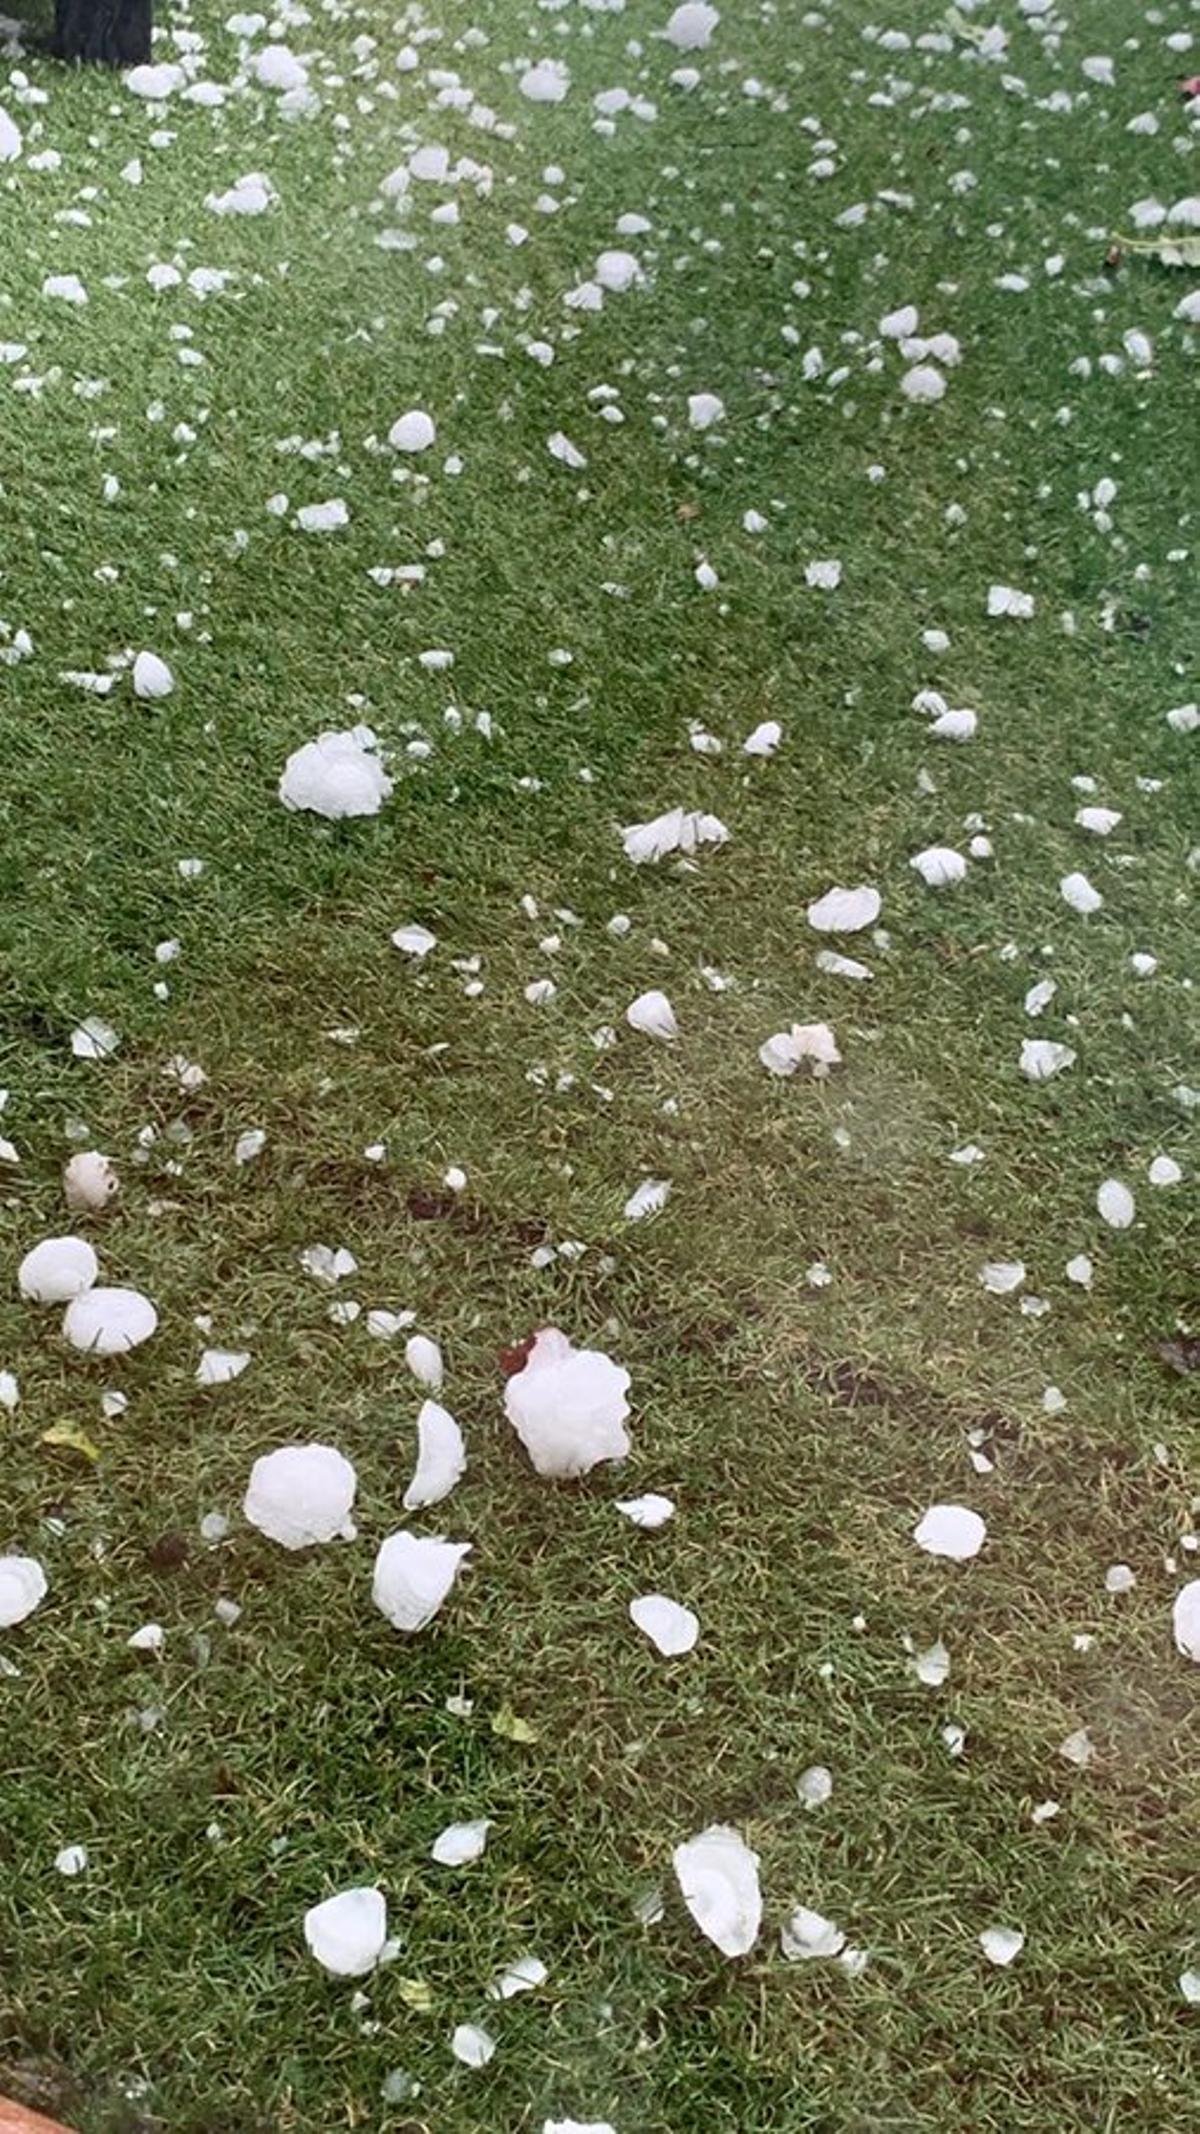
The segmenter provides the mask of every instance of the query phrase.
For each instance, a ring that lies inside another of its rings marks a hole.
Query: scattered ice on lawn
[[[719,845],[728,842],[729,833],[724,824],[714,815],[677,807],[645,823],[631,825],[621,832],[627,857],[636,865],[652,864],[677,852],[689,855],[701,844],[710,843]]]
[[[387,1938],[386,1903],[378,1888],[361,1886],[347,1889],[310,1908],[304,1915],[304,1936],[310,1952],[324,1969],[338,1977],[361,1977],[373,1970],[381,1957]]]
[[[661,1594],[650,1594],[634,1599],[629,1606],[630,1618],[664,1657],[680,1656],[691,1651],[697,1642],[700,1627],[698,1617],[689,1609]]]
[[[425,1401],[418,1416],[418,1464],[402,1500],[406,1510],[435,1505],[449,1495],[465,1471],[466,1455],[462,1433],[456,1421],[445,1408],[432,1401]]]
[[[441,1537],[420,1537],[403,1529],[388,1536],[380,1546],[373,1569],[373,1601],[394,1628],[411,1634],[421,1630],[433,1620],[452,1590],[471,1543],[450,1542]]]
[[[922,1517],[913,1531],[913,1537],[921,1549],[931,1555],[957,1561],[969,1560],[978,1554],[986,1539],[987,1530],[984,1520],[972,1510],[957,1504],[934,1504]]]
[[[286,1445],[255,1460],[243,1505],[244,1516],[252,1526],[291,1551],[339,1539],[353,1540],[356,1532],[351,1515],[358,1483],[352,1463],[334,1448],[318,1443]]]
[[[506,1381],[505,1411],[538,1473],[549,1478],[568,1479],[584,1475],[600,1462],[625,1459],[631,1448],[625,1421],[629,1411],[630,1374],[600,1351],[578,1349],[556,1328],[540,1330],[522,1369]]]
[[[762,1914],[758,1855],[750,1849],[736,1830],[716,1823],[674,1849],[673,1864],[680,1891],[691,1916],[704,1935],[728,1958],[747,1954],[759,1936]]]
[[[1022,1930],[1005,1926],[994,1926],[986,1929],[979,1936],[980,1947],[989,1963],[1000,1968],[1005,1968],[1012,1964],[1024,1948],[1026,1937]]]

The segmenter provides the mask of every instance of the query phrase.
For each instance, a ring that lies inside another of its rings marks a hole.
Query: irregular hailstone
[[[448,1541],[441,1537],[421,1537],[402,1529],[388,1536],[380,1546],[374,1566],[372,1594],[375,1604],[396,1629],[412,1634],[431,1623],[453,1588],[461,1566],[472,1545]]]
[[[87,290],[79,278],[72,274],[47,276],[42,283],[41,292],[44,298],[63,301],[78,307],[85,306],[88,302]]]
[[[921,1549],[932,1555],[956,1561],[969,1560],[978,1554],[986,1538],[985,1521],[972,1510],[956,1504],[934,1504],[923,1516],[913,1531],[913,1537]]]
[[[25,1620],[39,1605],[48,1590],[47,1580],[41,1564],[30,1556],[0,1556],[0,1629],[10,1628]]]
[[[158,1314],[152,1302],[140,1292],[126,1287],[97,1287],[85,1291],[68,1304],[63,1323],[63,1332],[74,1347],[97,1356],[122,1354],[140,1345],[153,1335],[158,1325]]]
[[[706,430],[722,419],[725,413],[725,406],[720,397],[710,392],[700,392],[688,396],[688,420],[691,428],[702,431]]]
[[[857,960],[846,957],[832,950],[819,950],[815,959],[817,968],[826,974],[840,977],[855,982],[865,982],[872,980],[873,974],[870,968]]]
[[[640,278],[641,270],[637,256],[626,250],[615,248],[600,252],[595,261],[593,272],[594,279],[603,288],[614,293],[622,293],[630,287]]]
[[[110,1057],[118,1049],[120,1042],[119,1034],[99,1017],[90,1016],[71,1032],[71,1049],[74,1057],[94,1062],[100,1062]]]
[[[630,1603],[629,1613],[632,1620],[663,1656],[674,1657],[691,1652],[697,1641],[700,1627],[698,1617],[689,1609],[661,1594],[651,1594],[636,1598]]]
[[[1122,1181],[1111,1178],[1103,1181],[1097,1192],[1096,1205],[1101,1218],[1112,1228],[1122,1230],[1131,1226],[1135,1218],[1136,1206],[1134,1195]]]
[[[1119,825],[1123,818],[1121,812],[1100,806],[1082,806],[1077,811],[1075,817],[1076,824],[1096,835],[1107,837]]]
[[[974,738],[978,723],[977,715],[974,710],[966,708],[948,708],[933,719],[928,730],[933,737],[956,741],[966,741]]]
[[[735,1957],[747,1954],[756,1941],[761,1923],[762,1905],[758,1873],[759,1859],[734,1829],[723,1825],[710,1825],[703,1833],[673,1849],[673,1865],[681,1893],[694,1922],[725,1956]]]
[[[670,1182],[665,1180],[647,1179],[642,1181],[625,1204],[623,1212],[626,1220],[633,1222],[645,1220],[661,1212],[670,1196],[671,1189]]]
[[[335,497],[301,507],[296,514],[296,525],[303,531],[313,533],[325,533],[340,530],[349,524],[350,517],[349,508],[343,498]]]
[[[777,720],[761,721],[742,743],[742,754],[757,758],[769,758],[776,753],[783,739],[783,728]]]
[[[697,50],[706,48],[720,20],[719,10],[701,0],[685,0],[672,12],[663,33],[666,40],[678,50]]]
[[[916,364],[903,374],[901,381],[901,391],[908,400],[917,404],[931,404],[940,401],[946,393],[948,383],[941,371],[931,364]]]
[[[432,446],[436,437],[436,428],[432,418],[422,409],[410,409],[396,419],[388,433],[388,444],[396,451],[406,454],[420,454]]]
[[[570,84],[569,70],[563,62],[553,59],[543,59],[526,70],[520,78],[518,85],[521,94],[531,101],[537,103],[558,104],[566,98]]]
[[[133,95],[144,100],[158,102],[164,101],[185,84],[186,76],[182,67],[170,62],[156,65],[144,64],[128,69],[123,78],[125,87]]]
[[[1073,909],[1083,915],[1088,915],[1101,908],[1104,899],[1083,873],[1077,871],[1064,876],[1060,881],[1060,893],[1064,901]]]
[[[689,856],[701,843],[724,844],[729,840],[729,831],[715,815],[677,807],[645,823],[628,826],[621,831],[626,856],[636,865],[654,863],[678,851]]]
[[[675,1506],[671,1499],[661,1494],[648,1493],[635,1499],[616,1501],[615,1509],[634,1525],[645,1530],[655,1530],[663,1526],[674,1516]]]
[[[538,1332],[523,1368],[505,1383],[505,1410],[536,1471],[546,1477],[564,1479],[585,1475],[599,1462],[625,1459],[631,1449],[626,1424],[630,1375],[599,1350],[576,1349],[561,1331],[549,1327]]]
[[[610,2122],[580,2122],[574,2119],[554,2121],[548,2119],[543,2122],[542,2134],[617,2134]],[[1198,1974],[1198,1988],[1196,1998],[1200,1998],[1200,1974]]]
[[[659,990],[653,989],[637,997],[626,1010],[626,1021],[634,1030],[665,1042],[673,1041],[678,1036],[678,1026],[673,1008],[667,996]]]
[[[980,1946],[988,1962],[1000,1968],[1005,1968],[1013,1963],[1024,1947],[1026,1938],[1024,1932],[1018,1929],[1002,1926],[996,1926],[984,1930],[979,1937]]]
[[[273,43],[257,52],[252,68],[259,84],[265,88],[285,93],[303,89],[308,83],[308,70],[304,63],[283,44]]]
[[[833,1922],[808,1907],[802,1906],[796,1908],[781,1932],[782,1953],[787,1961],[807,1961],[838,1956],[845,1946],[846,1936]]]
[[[810,926],[820,932],[843,933],[857,932],[875,924],[880,914],[882,902],[879,892],[871,885],[863,884],[851,889],[835,886],[807,907],[807,918]]]
[[[759,1048],[759,1057],[763,1066],[775,1077],[793,1076],[803,1061],[810,1064],[814,1078],[824,1078],[834,1066],[841,1064],[841,1056],[832,1030],[825,1022],[805,1025],[794,1024],[789,1031],[776,1033]]]
[[[289,755],[279,785],[279,797],[288,810],[313,812],[329,820],[363,817],[377,814],[394,789],[364,728],[326,732]]]
[[[395,929],[391,936],[392,945],[400,952],[417,960],[423,960],[437,944],[437,936],[420,924],[411,924]]]
[[[22,136],[19,128],[6,111],[0,106],[0,163],[15,161],[20,157],[22,148]]]
[[[376,1967],[387,1940],[386,1907],[382,1893],[375,1887],[355,1887],[339,1893],[310,1908],[304,1915],[304,1934],[308,1949],[325,1970],[338,1977],[361,1977]]]
[[[1036,1082],[1049,1079],[1071,1067],[1075,1062],[1077,1055],[1071,1047],[1054,1041],[1039,1039],[1026,1039],[1022,1043],[1019,1062],[1020,1070],[1029,1080]]]
[[[1023,1285],[1026,1275],[1025,1263],[1019,1261],[985,1262],[981,1268],[979,1278],[982,1285],[989,1293],[999,1295],[1011,1294]]]
[[[116,1196],[119,1190],[119,1178],[109,1159],[98,1151],[81,1151],[68,1160],[63,1173],[64,1194],[68,1205],[75,1212],[101,1213]]]
[[[1173,1628],[1176,1647],[1182,1655],[1200,1664],[1200,1578],[1185,1585],[1177,1595],[1173,1607]]]
[[[418,1460],[416,1469],[402,1500],[405,1508],[410,1510],[438,1503],[450,1494],[466,1469],[466,1454],[462,1433],[456,1421],[445,1408],[432,1401],[425,1401],[418,1416]]]
[[[495,2054],[496,2040],[482,2026],[471,2024],[461,2024],[456,2027],[451,2037],[451,2050],[455,2058],[469,2068],[477,2069],[487,2065]]]
[[[950,848],[930,847],[910,859],[910,865],[930,887],[940,888],[958,883],[964,878],[967,870],[967,863],[962,854]]]
[[[24,1256],[18,1270],[18,1284],[21,1295],[29,1301],[49,1305],[67,1304],[96,1284],[99,1270],[96,1254],[87,1240],[72,1236],[45,1238]]]
[[[1019,589],[996,583],[990,586],[987,595],[986,612],[990,618],[1009,617],[1013,619],[1027,620],[1032,618],[1035,605],[1033,596]]]
[[[277,197],[269,179],[263,173],[249,173],[242,176],[224,194],[207,194],[204,204],[208,211],[221,216],[256,217],[266,213]]]
[[[195,1376],[198,1385],[209,1387],[230,1383],[242,1374],[251,1362],[251,1353],[214,1348],[206,1348],[202,1353]]]
[[[170,668],[160,657],[151,651],[143,650],[138,653],[133,664],[132,683],[135,696],[141,700],[151,701],[164,699],[172,693],[175,686],[174,677]]]
[[[473,1821],[451,1824],[441,1831],[433,1843],[430,1856],[436,1864],[455,1867],[471,1863],[483,1855],[492,1821],[485,1818]]]
[[[262,1533],[291,1551],[339,1538],[353,1540],[357,1532],[350,1516],[356,1493],[357,1478],[352,1464],[336,1449],[322,1444],[299,1444],[282,1447],[255,1460],[243,1506],[244,1518]]]

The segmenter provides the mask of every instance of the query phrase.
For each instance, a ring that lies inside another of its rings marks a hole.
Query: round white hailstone
[[[1098,1189],[1096,1197],[1097,1209],[1102,1219],[1113,1229],[1121,1230],[1129,1228],[1135,1219],[1136,1205],[1133,1194],[1123,1182],[1116,1179],[1106,1179]]]
[[[437,1343],[428,1337],[414,1334],[406,1343],[405,1358],[408,1367],[418,1382],[432,1391],[439,1391],[444,1381],[444,1364],[441,1351]]]
[[[124,1287],[90,1288],[76,1297],[68,1306],[64,1317],[63,1332],[72,1345],[95,1356],[123,1354],[142,1344],[155,1333],[159,1317],[153,1303],[140,1292]]]
[[[826,1804],[833,1794],[833,1778],[828,1768],[822,1765],[813,1765],[806,1768],[800,1775],[797,1785],[798,1796],[807,1811],[811,1811]]]
[[[661,1594],[651,1594],[636,1598],[629,1605],[630,1618],[663,1656],[674,1657],[689,1653],[697,1642],[700,1627],[698,1618],[691,1610]]]
[[[913,1531],[913,1537],[922,1550],[932,1555],[956,1561],[967,1561],[978,1554],[986,1538],[985,1521],[972,1510],[956,1504],[935,1504],[923,1516]]]
[[[636,282],[640,275],[640,263],[634,254],[624,249],[609,249],[601,252],[596,259],[593,272],[594,279],[604,288],[615,293],[624,292]]]
[[[254,61],[254,72],[260,86],[285,93],[303,89],[308,83],[308,70],[304,63],[283,44],[270,44],[257,54]]]
[[[340,1538],[353,1539],[356,1533],[350,1516],[355,1499],[357,1478],[352,1464],[334,1448],[321,1444],[290,1445],[259,1457],[253,1465],[243,1507],[244,1518],[266,1536],[292,1551]]]
[[[395,1629],[410,1633],[418,1632],[431,1622],[452,1590],[462,1564],[472,1544],[448,1541],[440,1536],[420,1537],[403,1529],[387,1537],[381,1545],[375,1561],[372,1592],[375,1604]]]
[[[73,1211],[98,1213],[107,1208],[119,1191],[118,1175],[108,1158],[97,1151],[82,1151],[72,1157],[65,1166],[63,1176],[64,1193],[68,1205]]]
[[[336,1977],[361,1977],[376,1967],[387,1940],[386,1903],[377,1887],[355,1887],[339,1893],[310,1908],[304,1915],[304,1937],[310,1951],[320,1965]]]
[[[1024,1947],[1026,1938],[1024,1932],[1018,1929],[1001,1926],[984,1929],[979,1938],[980,1946],[987,1960],[996,1967],[1005,1968],[1013,1963]]]
[[[523,1368],[506,1382],[505,1411],[539,1475],[566,1480],[586,1474],[598,1463],[626,1459],[631,1445],[625,1423],[629,1410],[630,1374],[602,1352],[576,1348],[560,1330],[549,1327],[538,1332]]]
[[[678,1036],[678,1027],[673,1007],[665,994],[658,990],[651,990],[641,995],[630,1004],[626,1011],[626,1021],[632,1029],[665,1042],[672,1042]]]
[[[688,396],[688,420],[691,428],[702,431],[706,430],[722,419],[725,413],[724,403],[719,396],[709,392],[700,392]]]
[[[1183,1174],[1180,1166],[1171,1156],[1159,1155],[1153,1159],[1148,1168],[1148,1178],[1151,1185],[1160,1188],[1173,1187],[1181,1182]]]
[[[559,104],[566,98],[570,84],[569,69],[559,60],[543,59],[522,74],[518,86],[521,94],[534,103]]]
[[[437,936],[422,925],[414,924],[400,927],[393,931],[391,938],[392,945],[402,953],[421,961],[437,946]]]
[[[1176,1647],[1182,1655],[1200,1664],[1200,1578],[1185,1585],[1177,1595],[1173,1607],[1173,1628]]]
[[[1068,1279],[1079,1287],[1089,1288],[1093,1278],[1093,1263],[1087,1255],[1081,1254],[1075,1256],[1065,1265],[1065,1272]]]
[[[1104,1585],[1106,1593],[1113,1596],[1121,1595],[1135,1589],[1136,1583],[1136,1575],[1130,1566],[1124,1563],[1119,1563],[1111,1566],[1105,1572]]]
[[[937,889],[956,884],[964,879],[967,871],[967,863],[963,855],[951,848],[931,847],[914,856],[910,861],[910,865],[930,887]]]
[[[910,368],[901,379],[901,391],[910,402],[929,404],[940,401],[946,393],[947,383],[942,373],[932,365],[918,364]]]
[[[45,1596],[49,1587],[41,1563],[29,1556],[0,1556],[0,1629],[13,1627],[31,1615]]]
[[[352,731],[326,732],[288,757],[279,785],[279,797],[288,810],[313,812],[331,821],[376,815],[392,792],[392,784],[373,749],[365,745],[358,732]]]
[[[140,700],[152,701],[166,698],[173,692],[175,684],[171,669],[159,656],[152,652],[143,650],[137,654],[133,666],[132,679],[134,694]]]
[[[701,0],[685,0],[685,4],[676,7],[666,25],[664,33],[666,41],[679,50],[700,50],[706,48],[720,20],[719,10]]]
[[[733,1828],[715,1824],[673,1850],[673,1865],[683,1899],[697,1926],[726,1957],[747,1955],[759,1935],[762,1911],[758,1857]]]
[[[7,112],[0,108],[0,163],[15,161],[20,157],[22,148],[22,136],[20,130]]]
[[[436,427],[432,418],[422,409],[410,409],[396,419],[388,433],[388,442],[392,449],[405,454],[419,454],[429,449],[436,440]]]
[[[1184,2001],[1191,2006],[1200,2006],[1200,1967],[1186,1970],[1180,1974],[1178,1985]]]
[[[840,933],[856,932],[874,924],[880,915],[882,898],[874,886],[863,884],[852,889],[836,886],[807,906],[807,923],[817,931]]]
[[[71,1844],[61,1849],[55,1856],[54,1864],[56,1871],[67,1878],[74,1878],[83,1872],[88,1864],[88,1855],[86,1847],[81,1844]]]
[[[67,1304],[95,1285],[99,1271],[97,1256],[87,1240],[72,1236],[45,1238],[22,1259],[18,1271],[18,1284],[21,1295],[30,1301],[48,1305]]]

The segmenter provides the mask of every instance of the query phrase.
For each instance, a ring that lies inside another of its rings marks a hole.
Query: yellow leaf
[[[535,1744],[539,1739],[538,1731],[527,1721],[516,1715],[510,1707],[505,1704],[491,1719],[491,1733],[501,1738],[524,1744]]]
[[[405,2005],[416,2012],[427,2013],[431,2012],[433,2005],[433,1997],[431,1989],[424,1980],[402,1977],[397,1981],[397,1989],[401,1999]]]
[[[99,1462],[100,1450],[81,1428],[68,1422],[53,1425],[42,1434],[41,1443],[54,1447],[76,1452],[92,1463]]]

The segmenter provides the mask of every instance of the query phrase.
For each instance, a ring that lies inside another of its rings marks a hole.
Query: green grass
[[[1004,65],[864,41],[872,10],[728,7],[692,94],[670,88],[663,6],[548,14],[447,0],[422,65],[457,70],[515,133],[480,132],[392,62],[414,23],[342,9],[293,30],[325,104],[296,125],[256,91],[156,120],[113,80],[28,68],[49,103],[25,108],[0,62],[0,101],[60,167],[0,171],[0,337],[29,347],[1,376],[0,613],[37,651],[0,674],[0,1077],[22,1166],[4,1173],[0,1363],[20,1375],[21,1405],[0,1421],[0,1546],[43,1558],[50,1599],[1,1645],[5,1789],[0,1824],[0,2083],[93,2134],[326,2134],[339,2127],[480,2134],[607,2117],[621,2134],[1031,2134],[1184,2128],[1194,2113],[1194,2024],[1176,1980],[1197,1955],[1195,1683],[1169,1632],[1197,1496],[1195,1401],[1157,1351],[1194,1314],[1188,1192],[1147,1186],[1155,1153],[1195,1166],[1188,1111],[1195,744],[1163,722],[1196,688],[1195,334],[1171,318],[1190,276],[1103,258],[1135,199],[1195,191],[1196,128],[1178,99],[1169,22],[1096,0],[1046,43],[1015,17]],[[435,1626],[406,1642],[370,1606],[370,1563],[411,1473],[417,1396],[398,1349],[336,1324],[297,1256],[317,1239],[354,1249],[360,1303],[410,1308],[443,1345],[471,1467],[426,1528],[474,1540],[472,1566]],[[15,1294],[19,1255],[64,1222],[58,1173],[80,1122],[123,1171],[123,1200],[95,1235],[108,1273],[154,1295],[161,1333],[123,1366],[86,1365]],[[633,1373],[633,1458],[575,1488],[538,1483],[504,1421],[499,1350],[547,1321],[614,1353]],[[359,1469],[359,1543],[284,1558],[236,1516],[254,1456],[307,1436],[337,1443]],[[734,1822],[761,1855],[767,1922],[753,1957],[728,1965],[700,1938],[673,1891],[670,1849],[712,1820]],[[361,716],[394,754],[398,791],[379,821],[332,827],[281,810],[274,785],[292,747]],[[375,246],[377,184],[420,140],[493,164],[490,197],[462,187],[462,225],[432,229],[418,197],[411,255]],[[355,2000],[304,1952],[304,1909],[355,1881],[378,1881],[402,1952]],[[803,907],[833,881],[880,883],[890,947],[847,942],[876,972],[860,989],[818,972]],[[905,407],[897,352],[866,368],[881,314],[909,300],[964,348],[939,407]],[[692,870],[630,868],[614,829],[679,801],[714,809],[733,835]],[[85,696],[58,677],[146,644],[171,661],[179,686],[163,705]],[[769,1082],[756,1051],[772,1030],[830,1019],[846,1064],[827,1084]],[[561,305],[630,210],[650,282],[589,317]],[[778,1926],[805,1901],[871,1953],[865,1974],[782,1962]],[[660,1662],[627,1622],[628,1600],[660,1588],[697,1609],[703,1636],[690,1659]],[[940,1498],[983,1510],[990,1541],[967,1568],[921,1557],[910,1528]],[[906,864],[980,815],[996,854],[939,897]],[[438,446],[407,484],[366,444],[412,403],[436,415]],[[349,531],[318,541],[265,512],[273,493],[350,503]],[[965,748],[928,741],[910,698],[931,684],[981,718]],[[197,1389],[198,1313],[255,1360],[235,1386]],[[548,53],[570,60],[572,92],[559,108],[528,105],[504,66]],[[653,984],[676,1002],[681,1042],[659,1049],[620,1027],[625,1004]],[[210,217],[203,197],[257,168],[281,195],[261,222]],[[446,1821],[493,1817],[485,1859],[453,1875],[427,1858]],[[656,99],[659,118],[591,131],[591,94],[619,83]],[[1015,1066],[1023,1035],[1067,1037],[1077,1067],[1037,1088]],[[1156,342],[1149,374],[1072,376],[1137,326]],[[981,1262],[1020,1256],[1045,1317],[981,1290]],[[229,268],[224,295],[150,294],[147,266]],[[547,1986],[497,2009],[485,1983],[525,1951],[548,1964]],[[679,1503],[663,1533],[628,1529],[611,1500],[656,1487]],[[1073,827],[1081,773],[1125,819],[1106,845]],[[123,1034],[107,1067],[74,1061],[68,1034],[89,1013]],[[1105,1232],[1093,1196],[1110,1173],[1137,1191],[1134,1229]],[[479,2019],[499,2040],[485,2072],[455,2065],[450,2031]],[[1029,1936],[1012,1970],[989,1970],[976,1936],[1000,1920]],[[665,1213],[632,1229],[621,1209],[642,1176],[673,1181]],[[992,580],[1036,592],[1032,624],[986,619]],[[941,1636],[953,1660],[941,1692],[915,1682],[907,1657]],[[728,417],[704,438],[686,430],[687,393],[720,392]],[[816,1760],[834,1771],[833,1800],[806,1815],[795,1781]],[[747,763],[739,742],[765,716],[785,726],[774,761]],[[415,970],[388,937],[419,918],[440,944]],[[1084,922],[1057,891],[1077,867],[1106,897]],[[1120,484],[1106,533],[1076,501],[1106,473]],[[42,1442],[64,1420],[99,1443],[95,1466]],[[82,276],[86,311],[40,298],[49,272]],[[419,559],[425,584],[381,590],[367,570]],[[913,197],[844,228],[834,218],[888,188]],[[806,590],[805,562],[838,555],[839,592]],[[161,1664],[126,1650],[145,1620],[166,1626]],[[229,80],[236,48],[215,25],[203,71]],[[574,475],[545,451],[560,427],[589,455]],[[1047,970],[1060,992],[1037,1025],[1021,1001]],[[186,1097],[163,1070],[181,1052],[209,1077]],[[1086,1724],[1097,1757],[1075,1771],[1057,1747]],[[617,385],[625,425],[601,423],[586,395]],[[1080,60],[1107,51],[1118,87],[1088,86]],[[837,141],[833,179],[807,175],[820,136]],[[692,754],[689,720],[724,738],[721,758]],[[378,80],[356,78],[360,34],[377,37]],[[935,9],[876,10],[919,38]],[[247,1126],[269,1135],[257,1164],[232,1162]],[[338,432],[314,464],[276,446]],[[531,1744],[494,1731],[507,1707],[537,1729]],[[91,1856],[73,1882],[52,1865],[69,1841]],[[380,2101],[396,2067],[421,2086],[406,2103]],[[462,1200],[436,1199],[448,1164],[469,1173]],[[522,989],[552,971],[558,997],[534,1010]],[[233,1519],[218,1549],[198,1535],[209,1509]],[[1096,1262],[1090,1293],[1063,1274],[1080,1250]],[[520,335],[556,342],[548,370],[521,353]],[[996,1472],[972,1474],[970,1432],[981,1429]],[[539,1271],[536,1244],[587,1245]],[[207,360],[179,367],[174,323]]]

